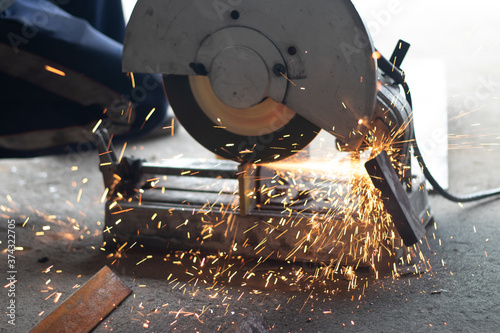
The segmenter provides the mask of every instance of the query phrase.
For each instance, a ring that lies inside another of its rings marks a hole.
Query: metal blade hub
[[[249,108],[260,103],[267,95],[270,83],[270,77],[268,69],[264,61],[260,55],[251,49],[243,46],[233,46],[223,50],[217,55],[212,63],[211,70],[209,74],[211,84],[214,91],[218,98],[227,105],[235,108],[244,109]]]
[[[241,27],[230,27],[218,31],[204,40],[197,51],[196,62],[198,66],[202,65],[207,71],[214,94],[225,104],[236,109],[248,109],[260,103],[268,97],[279,103],[284,100],[287,89],[286,70],[285,63],[278,49],[269,39],[257,31],[252,29]],[[280,67],[283,75],[274,73],[274,67]]]

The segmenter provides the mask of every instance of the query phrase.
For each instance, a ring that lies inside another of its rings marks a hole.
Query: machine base
[[[207,178],[169,177],[170,189],[157,184],[155,188],[145,191],[138,197],[121,199],[117,204],[117,198],[110,199],[106,204],[104,236],[106,249],[112,250],[122,247],[125,243],[152,249],[179,251],[192,251],[207,254],[224,254],[232,257],[261,258],[284,261],[319,262],[329,263],[341,261],[341,265],[366,265],[371,260],[365,256],[380,244],[363,244],[363,233],[371,230],[372,226],[352,218],[347,222],[346,216],[341,214],[335,215],[310,211],[290,210],[278,205],[257,205],[244,215],[240,213],[239,205],[238,185],[235,180],[215,179],[207,185]],[[414,192],[409,193],[410,201],[423,225],[428,225],[432,220],[427,192],[423,187],[416,184]],[[393,249],[403,245],[392,225],[385,232],[384,248]],[[214,160],[212,166],[215,171],[220,163]]]

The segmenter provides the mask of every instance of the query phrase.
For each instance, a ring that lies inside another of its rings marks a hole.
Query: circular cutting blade
[[[259,104],[247,109],[232,108],[221,102],[213,92],[207,77],[195,76],[165,75],[163,78],[166,95],[179,121],[192,137],[207,149],[224,158],[233,160],[241,163],[248,162],[264,163],[280,160],[291,156],[303,149],[316,137],[320,129],[282,104],[275,102],[268,98]]]

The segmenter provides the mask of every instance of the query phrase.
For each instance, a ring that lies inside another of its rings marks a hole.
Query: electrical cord
[[[423,172],[425,177],[433,187],[434,190],[439,194],[450,201],[463,203],[468,202],[472,202],[500,195],[500,188],[484,191],[463,195],[458,196],[450,193],[444,189],[442,187],[436,180],[431,173],[425,162],[418,146],[417,139],[416,139],[414,127],[413,126],[412,133],[412,144],[415,156]],[[402,85],[405,92],[405,96],[408,103],[413,110],[410,90],[408,85],[405,81]]]
[[[465,202],[471,202],[480,200],[500,195],[500,189],[494,189],[487,191],[483,191],[460,196],[454,195],[450,193],[443,189],[433,176],[427,166],[418,147],[418,145],[415,137],[413,134],[413,148],[415,156],[420,166],[423,171],[425,177],[433,187],[434,190],[445,198],[451,201],[456,202],[464,203]]]
[[[417,143],[414,127],[413,127],[411,135],[414,154],[426,178],[433,187],[436,192],[445,198],[451,201],[460,203],[477,201],[488,198],[500,195],[500,188],[463,195],[459,196],[451,194],[441,187],[431,173],[424,160]],[[382,56],[380,56],[377,62],[380,69],[398,84],[402,86],[403,88],[408,105],[413,109],[411,94],[410,89],[406,81],[404,72],[399,67]],[[406,52],[410,44],[406,48]]]

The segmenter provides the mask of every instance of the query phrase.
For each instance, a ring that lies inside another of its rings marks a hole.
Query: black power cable
[[[500,188],[463,195],[459,196],[451,194],[441,187],[439,183],[435,179],[431,173],[424,160],[417,143],[414,126],[411,135],[414,154],[426,178],[433,187],[434,190],[448,200],[455,202],[472,202],[500,195]],[[381,56],[378,60],[378,66],[383,72],[397,83],[402,86],[404,91],[406,100],[413,111],[413,109],[411,94],[410,89],[406,81],[404,72],[394,63],[389,62],[385,57]],[[409,46],[409,43],[403,53],[405,54]],[[406,42],[400,41],[401,44]]]
[[[413,128],[412,139],[412,144],[415,156],[423,172],[425,177],[433,187],[434,190],[445,198],[451,201],[464,203],[465,202],[471,202],[480,200],[500,195],[500,188],[484,191],[477,192],[465,195],[460,195],[460,196],[452,194],[443,189],[439,183],[435,179],[431,173],[425,162],[418,146],[417,140],[415,135],[415,131]],[[405,88],[406,96],[412,96],[411,95],[407,84],[405,84],[406,88]],[[410,105],[411,97],[410,100],[406,99]]]
[[[450,201],[463,203],[466,202],[471,202],[480,200],[500,195],[500,188],[490,190],[486,191],[482,191],[460,196],[452,194],[445,190],[436,180],[431,173],[425,162],[418,146],[416,137],[414,127],[412,127],[412,144],[415,156],[423,172],[425,177],[433,187],[434,190],[439,194]],[[402,85],[405,92],[405,96],[408,103],[413,110],[412,102],[411,97],[411,93],[408,85],[405,81]]]
[[[432,175],[427,166],[418,147],[417,141],[413,133],[413,148],[415,156],[426,178],[433,187],[435,191],[447,199],[454,202],[471,202],[480,200],[500,195],[500,188],[494,189],[487,191],[483,191],[460,196],[454,195],[448,192],[442,188]]]

